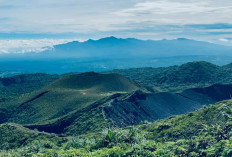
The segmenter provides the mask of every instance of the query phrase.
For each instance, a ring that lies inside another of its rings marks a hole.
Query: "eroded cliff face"
[[[103,108],[103,110],[107,118],[111,119],[116,125],[121,127],[123,126],[134,125],[138,124],[143,121],[153,121],[159,119],[165,118],[174,115],[181,114],[192,111],[201,107],[203,105],[199,103],[191,100],[180,95],[175,93],[159,93],[149,94],[143,93],[140,91],[136,91],[135,93],[123,100],[118,100],[116,99],[111,101],[108,105]]]
[[[232,89],[232,85],[214,85],[209,87],[203,88],[199,88],[189,89],[184,91],[180,93],[171,93],[167,92],[161,93],[154,93],[148,94],[141,91],[137,91],[125,98],[120,100],[118,99],[111,100],[103,109],[103,113],[105,114],[106,118],[110,119],[115,125],[121,127],[130,125],[134,125],[138,124],[143,121],[153,121],[169,117],[169,116],[182,114],[193,111],[200,108],[204,105],[207,105],[219,101],[231,98]]]

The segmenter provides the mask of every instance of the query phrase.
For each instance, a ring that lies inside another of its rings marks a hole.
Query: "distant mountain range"
[[[198,55],[232,55],[232,47],[219,45],[206,42],[198,41],[182,38],[171,40],[157,40],[159,41],[151,40],[140,40],[133,38],[124,39],[112,37],[103,38],[98,40],[90,40],[83,42],[78,42],[76,41],[65,44],[58,45],[54,46],[53,53],[58,56],[67,57],[96,57],[105,58],[103,57],[112,58],[117,58],[138,57],[138,56],[145,57],[160,57],[175,56]]]
[[[156,41],[152,40],[141,40],[132,38],[124,39],[112,37],[108,37],[97,40],[88,40],[84,42],[73,41],[65,44],[55,45],[53,49],[38,53],[12,54],[8,54],[0,55],[1,60],[0,62],[1,70],[0,75],[7,76],[22,72],[27,73],[37,72],[56,73],[64,73],[78,71],[78,72],[97,71],[103,71],[115,69],[122,69],[136,67],[155,67],[177,65],[192,61],[208,61],[220,65],[228,64],[232,62],[232,47],[205,42],[181,38],[170,40],[160,40]]]

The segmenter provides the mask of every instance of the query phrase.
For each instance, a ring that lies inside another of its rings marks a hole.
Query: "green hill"
[[[105,75],[93,72],[87,72],[87,73],[68,75],[64,76],[51,84],[47,87],[45,88],[61,89],[80,90],[86,91],[94,93],[96,92],[101,93],[106,93],[111,92],[109,93],[116,92],[130,92],[135,90],[138,89],[138,86],[134,84],[135,83],[118,74],[113,74],[115,73]]]
[[[223,66],[219,66],[206,62],[203,61],[199,62],[191,62],[184,64],[180,66],[176,66],[157,68],[142,68],[128,69],[122,70],[124,69],[113,70],[112,72],[120,74],[124,76],[133,80],[142,86],[146,86],[149,89],[155,91],[179,91],[190,88],[201,87],[209,86],[215,84],[231,84],[232,80],[232,68],[227,68],[231,65]]]
[[[8,103],[3,104],[1,108],[6,110],[10,108],[12,109],[7,121],[22,124],[45,124],[49,121],[55,121],[60,118],[66,116],[64,115],[69,115],[87,107],[88,106],[98,101],[115,93],[129,93],[140,88],[133,82],[117,74],[99,74],[91,72],[90,73],[74,74],[66,75],[39,90],[33,92],[29,94],[22,95],[17,99]]]

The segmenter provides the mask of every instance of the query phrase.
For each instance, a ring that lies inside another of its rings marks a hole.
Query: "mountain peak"
[[[99,41],[105,40],[110,41],[119,40],[117,39],[120,39],[113,36],[109,36],[111,37],[107,37],[99,39]]]
[[[130,92],[134,90],[138,89],[137,85],[132,81],[118,74],[102,74],[94,72],[85,72],[87,73],[73,74],[67,75],[62,77],[51,84],[50,83],[49,88],[55,88],[83,90],[84,89],[94,89],[95,91],[102,92],[108,92],[117,91]]]

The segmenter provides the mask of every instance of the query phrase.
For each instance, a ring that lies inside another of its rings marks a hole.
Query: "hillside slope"
[[[16,100],[5,104],[5,109],[10,108],[14,108],[7,121],[23,124],[46,123],[46,121],[54,120],[72,112],[76,112],[101,99],[109,96],[115,93],[129,93],[140,88],[136,84],[129,80],[117,74],[101,74],[90,72],[91,73],[75,74],[66,75],[39,90],[26,95],[22,95]]]

